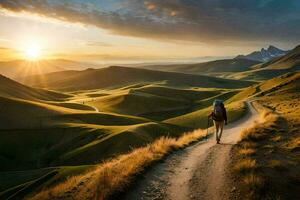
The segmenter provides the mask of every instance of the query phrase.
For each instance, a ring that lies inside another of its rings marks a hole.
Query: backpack
[[[224,105],[222,100],[215,100],[213,104],[213,118],[214,120],[218,120],[220,121],[224,120]]]

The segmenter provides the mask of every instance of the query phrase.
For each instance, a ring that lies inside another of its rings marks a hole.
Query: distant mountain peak
[[[286,55],[289,51],[286,51],[278,48],[272,45],[269,45],[269,46],[267,49],[263,48],[259,51],[255,51],[247,55],[240,55],[235,58],[240,59],[247,59],[254,60],[262,62],[266,62],[278,57]]]
[[[267,50],[275,50],[273,49],[277,50],[281,50],[280,49],[272,45],[270,45]]]

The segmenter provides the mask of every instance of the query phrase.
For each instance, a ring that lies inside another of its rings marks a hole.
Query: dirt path
[[[98,108],[94,106],[90,105],[87,105],[91,107],[95,110],[95,112],[99,113],[100,112]]]
[[[141,199],[142,200],[168,199],[172,200],[209,199],[209,200],[216,199],[230,199],[239,194],[232,194],[234,190],[227,175],[227,166],[230,160],[230,150],[239,138],[241,130],[251,125],[254,121],[259,120],[259,116],[250,103],[247,103],[249,108],[248,114],[240,120],[225,127],[222,139],[219,145],[215,143],[215,138],[211,137],[208,141],[203,141],[189,147],[182,151],[177,152],[171,155],[161,163],[158,164],[145,173],[141,179],[133,187],[120,199],[135,200]]]

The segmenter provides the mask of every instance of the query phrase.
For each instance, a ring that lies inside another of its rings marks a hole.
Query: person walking
[[[226,126],[227,124],[227,114],[226,109],[222,100],[220,100],[216,99],[213,104],[213,110],[209,115],[208,117],[213,119],[215,128],[216,140],[217,144],[220,144],[220,142],[222,135],[224,126],[224,122]]]

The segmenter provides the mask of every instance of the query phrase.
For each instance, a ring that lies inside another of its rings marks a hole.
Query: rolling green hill
[[[45,168],[43,172],[39,171],[28,171],[28,175],[24,176],[24,180],[33,179],[35,184],[40,179],[44,180],[43,185],[53,182],[54,177],[59,182],[65,179],[66,175],[70,173],[77,174],[87,169],[92,169],[91,165],[85,166],[98,161],[97,159],[103,159],[110,158],[115,155],[130,151],[130,149],[144,145],[163,135],[168,135],[179,136],[185,127],[188,129],[206,126],[207,115],[211,110],[211,104],[215,98],[224,99],[228,111],[229,121],[233,121],[239,119],[247,110],[242,101],[248,98],[255,97],[262,95],[267,95],[282,93],[284,97],[289,91],[298,92],[300,76],[299,73],[291,73],[254,85],[242,90],[226,90],[210,91],[206,94],[200,95],[204,91],[181,89],[165,87],[153,85],[137,85],[113,91],[108,96],[100,97],[99,100],[115,95],[114,93],[119,92],[118,95],[122,94],[135,93],[157,97],[164,97],[166,91],[170,91],[168,98],[174,98],[179,99],[184,102],[191,97],[197,103],[199,103],[199,108],[191,112],[175,117],[166,120],[162,123],[150,121],[144,121],[140,117],[138,122],[130,125],[123,125],[123,121],[118,124],[107,119],[105,125],[97,125],[106,120],[92,121],[87,121],[84,119],[86,114],[63,114],[59,120],[77,119],[71,123],[66,123],[68,127],[63,135],[59,130],[53,130],[53,134],[58,138],[63,138],[60,143],[55,145],[50,143],[55,141],[56,139],[47,138],[49,148],[39,158],[42,164],[49,166],[49,163],[56,166],[64,164],[72,165],[76,163],[81,165],[72,169],[67,167]],[[24,146],[36,146],[39,148],[46,148],[40,146],[42,142],[36,140],[32,133],[27,133],[26,137],[29,140],[24,140]],[[22,188],[24,183],[20,180],[15,180],[4,194],[10,193],[14,186]],[[5,138],[2,145],[6,144],[16,135],[10,134],[10,138]],[[15,150],[12,148],[7,147],[6,158],[13,157],[8,153]],[[21,153],[32,155],[31,149]],[[45,132],[43,137],[49,137],[49,133]],[[9,174],[0,174],[7,177],[12,176]],[[31,156],[32,161],[38,158]],[[30,194],[34,189],[26,191]],[[97,113],[91,114],[88,115],[95,115],[96,118]],[[183,96],[177,96],[182,92]],[[76,115],[75,119],[72,115]],[[35,145],[36,141],[39,145]]]
[[[242,88],[251,85],[253,82],[224,79],[206,76],[195,75],[169,72],[156,71],[143,69],[113,66],[111,67],[100,69],[90,69],[82,71],[68,71],[52,73],[42,76],[32,76],[27,78],[27,83],[38,87],[42,87],[64,91],[87,90],[103,88],[108,88],[123,87],[130,84],[143,83],[160,83],[171,86],[193,87],[218,88]]]
[[[60,107],[52,106],[45,104],[32,101],[17,99],[10,98],[0,97],[0,119],[1,123],[0,125],[0,129],[25,129],[36,128],[46,126],[51,126],[51,122],[50,118],[57,115],[68,111],[68,110]]]
[[[130,90],[134,93],[134,92],[139,93],[145,93],[168,98],[177,99],[177,100],[192,101],[201,100],[207,98],[220,94],[220,91],[214,90],[209,90],[201,89],[203,90],[189,89],[182,89],[152,85],[148,85],[146,86]]]
[[[186,113],[192,110],[198,109],[203,106],[201,100],[214,97],[219,95],[224,91],[215,89],[204,89],[200,90],[194,89],[183,89],[167,87],[156,85],[151,84],[151,85],[132,86],[127,89],[126,87],[116,91],[112,94],[97,98],[94,100],[86,103],[95,107],[102,111],[107,112],[111,112],[132,115],[140,116],[151,119],[160,121],[166,119]]]
[[[204,74],[215,75],[219,75],[230,72],[241,72],[250,70],[252,66],[256,65],[260,63],[259,61],[250,60],[246,59],[240,59],[236,58],[234,59],[228,59],[211,61],[202,63],[190,64],[185,64],[163,65],[159,65],[143,66],[143,68],[150,69],[165,71],[177,72],[195,74]]]
[[[41,100],[54,101],[58,101],[63,100],[69,97],[71,97],[71,95],[64,94],[56,92],[33,88],[24,85],[10,79],[4,76],[0,75],[0,96],[5,97],[17,98],[29,100]]]
[[[249,98],[261,96],[265,94],[279,93],[283,90],[287,92],[290,90],[295,91],[298,87],[299,89],[300,72],[292,72],[294,73],[289,73],[266,81],[249,87],[238,93],[234,95],[229,97],[225,97],[219,96],[218,99],[222,99],[225,101],[226,107],[228,111],[229,121],[233,121],[237,119],[242,115],[245,110],[242,101]],[[208,99],[207,104],[207,108],[205,108],[188,113],[172,118],[166,120],[163,122],[169,123],[191,128],[196,128],[198,127],[205,128],[206,124],[207,116],[211,111],[211,107],[212,101]]]
[[[236,101],[231,101],[231,98],[234,98],[234,95],[239,95],[239,92],[238,94],[234,93],[225,93],[219,96],[200,102],[204,105],[200,107],[200,108],[184,114],[165,120],[163,121],[166,123],[171,124],[175,124],[180,126],[194,129],[199,128],[206,128],[207,124],[208,117],[207,117],[212,111],[212,105],[215,98],[225,101],[227,111],[228,115],[228,121],[231,122],[237,120],[247,112],[246,106],[242,100],[246,99],[246,97],[241,99],[237,99]]]
[[[231,101],[229,106],[230,120],[234,120],[245,113],[244,105],[240,102],[245,95],[236,96],[242,92],[247,91],[250,87],[241,92],[241,88],[252,85],[253,82],[233,80],[203,76],[120,67],[111,67],[97,70],[91,69],[83,71],[72,71],[58,72],[46,75],[44,80],[50,88],[71,91],[71,93],[57,93],[25,86],[2,76],[0,88],[0,163],[0,178],[7,177],[13,179],[9,181],[0,179],[0,186],[8,183],[9,186],[0,189],[0,198],[6,195],[26,195],[43,187],[66,180],[68,175],[79,174],[90,168],[95,164],[130,151],[134,148],[144,146],[163,136],[178,137],[187,131],[204,126],[207,114],[214,99],[218,98]],[[19,178],[12,178],[19,171],[23,172],[23,176]]]
[[[127,125],[132,124],[143,123],[148,121],[147,119],[138,117],[111,113],[88,111],[73,109],[49,104],[30,101],[0,97],[0,119],[1,123],[0,126],[0,130],[15,129],[36,129],[57,127],[69,123],[80,123],[108,125]]]
[[[91,105],[93,105],[102,110],[107,112],[124,113],[124,114],[137,115],[147,112],[152,111],[158,111],[163,110],[183,107],[188,105],[188,103],[182,100],[180,100],[148,94],[129,91],[128,93],[123,94],[111,95],[89,103]]]

